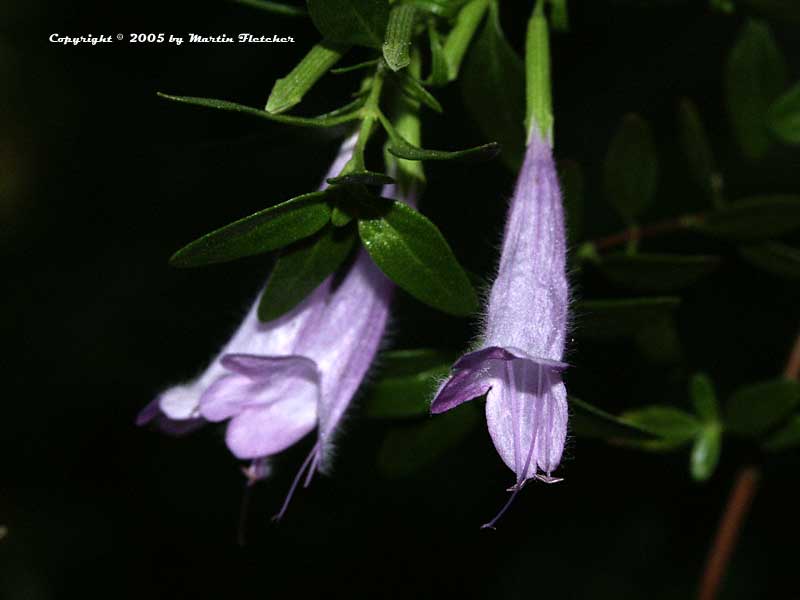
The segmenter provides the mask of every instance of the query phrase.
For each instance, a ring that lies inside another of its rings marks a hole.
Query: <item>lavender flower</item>
[[[236,457],[253,461],[245,474],[251,482],[267,475],[270,470],[265,459],[288,448],[316,428],[317,442],[298,472],[277,518],[283,515],[294,492],[304,474],[307,486],[316,470],[325,470],[330,462],[332,441],[343,416],[375,356],[387,322],[393,285],[361,248],[343,280],[335,287],[333,276],[329,277],[303,302],[283,317],[265,324],[258,321],[256,303],[231,341],[203,375],[190,384],[173,388],[160,397],[159,407],[170,419],[191,419],[199,416],[208,421],[217,422],[229,420],[225,442]],[[335,176],[350,157],[355,139],[351,138],[344,145],[328,176]],[[391,196],[395,191],[390,186],[383,194]]]
[[[481,348],[462,357],[454,364],[452,376],[441,386],[431,406],[432,413],[442,413],[474,398],[486,395],[486,415],[489,432],[500,456],[516,476],[512,497],[495,518],[483,527],[493,527],[525,483],[533,478],[548,482],[559,481],[551,475],[559,464],[565,443],[567,424],[566,390],[560,374],[567,367],[562,361],[565,346],[569,293],[566,275],[566,244],[562,203],[551,147],[540,135],[538,127],[531,127],[532,134],[510,207],[504,237],[498,274],[491,289]]]

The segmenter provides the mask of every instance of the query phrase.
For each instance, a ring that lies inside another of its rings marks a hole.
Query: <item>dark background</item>
[[[365,419],[356,404],[344,426],[334,472],[298,494],[284,522],[269,524],[307,448],[295,448],[276,459],[274,477],[253,489],[245,548],[235,544],[244,482],[217,429],[176,440],[132,425],[136,414],[159,390],[194,375],[225,340],[269,272],[269,256],[198,270],[171,270],[165,260],[180,245],[239,216],[316,187],[343,132],[301,130],[164,102],[154,92],[220,97],[262,107],[274,80],[286,73],[318,37],[309,21],[278,17],[223,2],[34,2],[0,5],[0,204],[5,308],[0,313],[5,351],[0,470],[0,524],[8,528],[0,544],[0,596],[8,599],[231,597],[434,597],[685,598],[692,594],[733,475],[744,461],[761,459],[746,446],[725,445],[720,468],[705,486],[690,481],[687,452],[651,455],[571,436],[557,486],[530,485],[495,533],[477,529],[499,508],[511,479],[482,425],[433,463],[409,477],[392,477],[376,468],[375,457],[387,432],[403,425]],[[598,192],[602,157],[623,114],[636,110],[652,122],[663,162],[659,201],[649,218],[702,208],[707,202],[689,180],[676,135],[676,103],[684,95],[697,101],[724,169],[729,196],[798,190],[798,152],[778,148],[756,166],[742,162],[728,128],[722,94],[723,63],[743,19],[710,13],[703,2],[630,2],[620,0],[574,5],[572,31],[554,39],[557,155],[580,161],[587,174],[588,237],[612,233],[621,227]],[[711,374],[722,397],[739,385],[779,374],[796,332],[800,290],[739,263],[734,248],[714,245],[726,259],[719,271],[685,293],[677,318],[681,356],[655,362],[634,343],[600,344],[581,337],[581,314],[576,320],[568,385],[575,394],[612,412],[664,400],[686,406],[685,378],[699,369]],[[768,458],[762,484],[730,569],[724,598],[796,597],[797,453]],[[468,269],[490,275],[513,177],[499,162],[481,166],[432,165],[422,209],[439,225]],[[466,346],[476,324],[442,316],[399,293],[387,347]],[[291,34],[295,45],[114,44],[76,47],[50,44],[47,36],[122,32]],[[457,84],[438,93],[446,115],[426,115],[424,136],[429,147],[453,148],[481,141],[463,108]],[[340,105],[358,81],[356,76],[327,77],[299,109],[309,115]],[[800,72],[796,24],[772,22],[794,79]],[[626,294],[589,273],[575,280],[578,298],[614,297]],[[520,49],[528,7],[504,1],[504,23],[510,39]],[[654,249],[709,250],[699,239],[670,239],[647,246]]]

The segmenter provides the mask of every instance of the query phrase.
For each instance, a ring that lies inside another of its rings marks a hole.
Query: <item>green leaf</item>
[[[276,250],[316,233],[329,221],[331,210],[326,201],[328,196],[328,192],[320,191],[303,195],[258,212],[201,237],[176,252],[169,261],[171,265],[177,267],[192,267],[229,261],[244,257]]]
[[[800,83],[798,83],[787,92],[778,98],[771,106],[768,113],[768,122],[770,130],[780,139],[787,144],[800,144]]]
[[[679,290],[694,284],[716,268],[720,262],[720,257],[700,255],[688,256],[664,254],[631,254],[618,253],[603,256],[596,265],[609,280],[633,290],[659,292],[670,292]]]
[[[569,425],[571,432],[578,436],[605,439],[612,441],[637,440],[644,440],[653,439],[652,434],[607,412],[577,398],[570,396],[568,400],[571,407]]]
[[[395,180],[387,174],[364,170],[352,171],[343,175],[327,179],[327,183],[333,185],[356,184],[374,186],[380,186],[393,184]]]
[[[738,201],[710,214],[695,226],[702,232],[721,238],[746,241],[767,239],[782,236],[800,227],[800,196],[775,195],[748,198]]]
[[[401,202],[386,200],[388,209],[380,214],[359,220],[359,233],[365,247],[375,262],[385,274],[406,291],[424,303],[448,313],[465,316],[473,313],[477,308],[477,298],[466,274],[437,227],[421,214]]]
[[[661,438],[672,447],[688,442],[697,435],[701,427],[701,423],[690,413],[668,405],[652,405],[643,408],[625,412],[619,417],[624,421]]]
[[[566,219],[567,231],[571,242],[575,243],[580,240],[583,232],[584,198],[584,181],[582,169],[577,161],[567,160],[558,164],[559,177],[561,184]]]
[[[693,478],[697,481],[705,481],[713,474],[719,461],[721,450],[721,429],[718,424],[712,424],[703,427],[698,434],[695,440],[690,457],[690,471]]]
[[[433,22],[429,22],[427,27],[431,57],[431,73],[425,81],[425,84],[432,86],[440,86],[444,85],[449,81],[448,72],[448,64],[444,52],[444,48],[439,34]]]
[[[352,72],[377,66],[381,59],[379,58],[358,63],[344,67],[330,69],[330,74],[343,74]]]
[[[407,425],[393,430],[388,433],[378,453],[377,463],[380,471],[385,477],[407,477],[432,464],[448,450],[463,440],[480,423],[480,414],[475,403],[466,403],[458,408],[420,423]]]
[[[398,71],[408,66],[411,61],[410,51],[414,22],[417,11],[415,7],[410,5],[396,5],[391,10],[385,35],[385,40],[382,47],[384,59],[389,67],[394,71]]]
[[[696,412],[702,421],[707,423],[712,422],[717,422],[719,418],[719,409],[717,400],[713,385],[711,381],[707,375],[703,373],[695,373],[690,380],[689,393],[691,398]]]
[[[651,205],[655,197],[659,168],[655,145],[650,127],[647,122],[638,115],[631,114],[626,116],[611,142],[604,164],[604,179],[606,198],[616,209],[626,222],[631,223]]]
[[[567,0],[550,0],[551,8],[551,14],[550,16],[552,24],[554,30],[561,32],[569,32],[569,22]]]
[[[476,31],[481,22],[489,4],[489,0],[473,0],[464,6],[458,15],[456,22],[445,41],[444,50],[445,59],[448,65],[449,80],[453,81],[457,78],[462,61]]]
[[[590,300],[577,302],[574,308],[580,322],[579,334],[591,339],[610,340],[633,336],[651,326],[653,322],[668,317],[680,305],[680,298],[674,297],[654,297],[652,298],[636,298],[605,300]]]
[[[300,102],[304,96],[321,77],[339,60],[350,47],[325,40],[321,43],[314,45],[306,55],[290,72],[286,77],[278,79],[275,83],[268,99],[265,110],[270,113],[276,114],[286,111]]]
[[[308,9],[315,27],[321,32],[323,36],[339,43],[366,46],[380,49],[384,40],[384,35],[389,15],[389,0],[307,0]]]
[[[468,0],[406,0],[407,4],[414,6],[419,9],[444,18],[453,18],[461,8]]]
[[[778,242],[767,242],[760,244],[740,247],[739,251],[744,260],[756,267],[779,277],[796,280],[800,280],[800,250]]]
[[[335,228],[330,224],[315,235],[288,248],[277,260],[261,297],[258,309],[258,316],[261,321],[267,322],[282,316],[291,310],[323,282],[328,276],[339,268],[353,247],[355,240],[355,230],[351,228]]]
[[[468,149],[457,151],[443,151],[423,149],[411,143],[402,136],[382,114],[380,120],[390,139],[387,149],[394,156],[409,160],[459,160],[463,162],[474,162],[488,160],[495,157],[500,151],[500,146],[496,143],[490,143]]]
[[[766,122],[766,116],[770,105],[786,86],[786,65],[767,24],[761,21],[749,20],[744,26],[737,41],[731,51],[727,62],[725,80],[728,109],[736,137],[743,152],[749,159],[757,159],[763,156],[768,150],[770,143]]]
[[[378,381],[368,390],[366,402],[368,415],[374,417],[401,417],[416,416],[428,413],[430,402],[437,383],[449,375],[450,367],[456,357],[453,353],[436,349],[420,348],[416,349],[396,350],[383,353],[378,357]]]
[[[759,436],[765,434],[773,427],[777,425],[792,412],[800,401],[800,383],[792,380],[782,379],[776,379],[755,384],[738,389],[729,399],[726,405],[725,425],[727,429],[734,433],[746,436]]]
[[[696,182],[710,197],[714,197],[720,176],[718,172],[714,157],[705,127],[695,104],[690,99],[683,99],[679,105],[679,124],[681,139],[691,174]]]
[[[360,99],[334,111],[314,117],[306,117],[272,114],[260,109],[243,105],[228,101],[215,99],[183,96],[174,96],[159,92],[157,95],[166,99],[182,103],[220,110],[247,114],[271,121],[291,125],[315,127],[331,127],[358,119],[360,115],[358,110],[364,102]]]
[[[781,428],[769,437],[764,444],[764,448],[769,451],[779,451],[788,449],[800,445],[800,414],[794,414],[788,421],[785,426]]]
[[[405,73],[401,73],[397,75],[402,90],[409,98],[420,102],[438,113],[442,113],[443,109],[441,105],[435,97],[429,92],[425,88],[422,84],[413,77]]]
[[[309,15],[304,8],[266,0],[233,0],[234,2],[262,10],[269,13],[295,17],[305,17]]]
[[[521,165],[525,149],[525,130],[523,126],[525,115],[525,73],[522,61],[507,41],[502,31],[496,8],[492,3],[492,10],[464,65],[464,72],[461,78],[461,89],[466,108],[486,139],[498,141],[503,149],[501,157],[505,165],[516,172]]]

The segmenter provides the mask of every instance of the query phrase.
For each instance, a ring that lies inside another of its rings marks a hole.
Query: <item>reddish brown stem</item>
[[[726,508],[719,525],[716,537],[710,550],[698,594],[698,600],[713,600],[717,598],[728,563],[736,544],[742,525],[756,494],[760,477],[760,471],[757,467],[750,465],[742,468],[737,477],[736,482],[730,494]],[[800,332],[795,339],[792,349],[787,360],[783,375],[786,379],[800,380]]]
[[[638,240],[685,229],[702,221],[702,215],[685,215],[666,220],[642,227],[632,227],[624,231],[602,238],[598,239],[593,242],[594,247],[598,250],[603,250]]]
[[[740,471],[737,477],[736,482],[730,494],[726,508],[720,522],[716,537],[709,553],[698,595],[698,600],[714,600],[717,596],[731,555],[735,547],[741,527],[752,503],[754,497],[757,490],[760,472],[756,466],[745,466]]]
[[[788,379],[796,380],[800,379],[800,333],[798,333],[786,364],[784,371],[784,377]]]

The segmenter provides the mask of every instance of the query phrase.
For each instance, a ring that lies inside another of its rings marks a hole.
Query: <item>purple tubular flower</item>
[[[487,527],[493,527],[527,480],[534,478],[548,482],[559,481],[550,475],[559,465],[565,442],[567,427],[566,389],[562,381],[563,359],[568,315],[569,292],[566,274],[566,244],[563,209],[551,145],[540,136],[535,126],[510,205],[504,236],[498,274],[491,289],[481,348],[462,357],[453,366],[452,375],[438,390],[430,409],[435,414],[449,410],[468,400],[485,395],[487,425],[496,449],[505,463],[515,474],[514,495]]]
[[[237,332],[207,370],[194,382],[168,390],[158,398],[158,406],[165,416],[173,420],[201,418],[213,422],[229,421],[225,442],[236,457],[253,461],[245,474],[251,483],[269,474],[267,458],[291,446],[316,428],[317,441],[296,477],[278,517],[282,516],[301,478],[306,474],[306,486],[316,470],[328,468],[334,434],[376,354],[387,322],[393,285],[361,248],[344,278],[336,286],[331,275],[301,303],[286,315],[267,323],[259,322],[255,303]],[[327,177],[336,176],[351,156],[355,141],[354,137],[345,142]],[[142,415],[152,417],[153,407],[147,407]],[[391,185],[383,195],[394,195]]]

